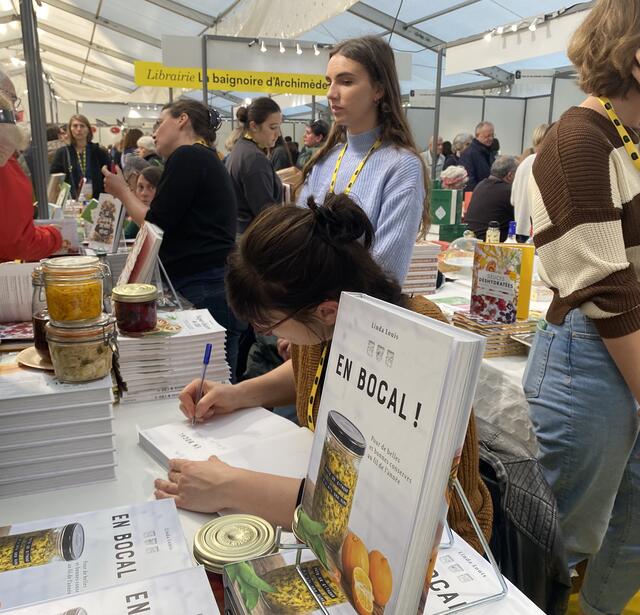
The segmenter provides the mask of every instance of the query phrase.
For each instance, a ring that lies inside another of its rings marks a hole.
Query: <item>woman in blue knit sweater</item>
[[[402,109],[399,84],[393,52],[388,44],[379,37],[367,36],[344,41],[333,48],[327,68],[328,99],[335,122],[326,142],[305,166],[303,172],[305,180],[298,202],[303,206],[311,195],[320,203],[328,192],[348,193],[367,214],[374,227],[376,239],[372,249],[374,259],[401,284],[405,279],[420,225],[426,230],[429,223],[427,172],[416,147]]]

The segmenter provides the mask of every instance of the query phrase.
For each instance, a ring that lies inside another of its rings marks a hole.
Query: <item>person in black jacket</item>
[[[56,152],[50,167],[50,173],[65,173],[65,180],[71,187],[71,194],[74,199],[80,198],[80,189],[83,183],[91,182],[91,193],[85,185],[84,193],[88,197],[93,196],[97,198],[100,193],[104,192],[104,186],[101,168],[110,163],[109,153],[96,143],[92,143],[93,133],[89,120],[83,115],[78,115],[71,116],[68,126],[68,131],[70,144],[60,148]]]
[[[473,231],[478,239],[484,241],[489,223],[496,220],[500,226],[500,241],[504,242],[507,238],[509,222],[514,220],[514,209],[511,203],[511,192],[513,180],[518,164],[516,157],[506,156],[501,156],[492,164],[490,176],[479,183],[474,191],[467,211],[464,220],[469,229]]]
[[[227,328],[227,358],[234,378],[240,327],[228,307],[225,296],[224,277],[227,257],[234,247],[236,232],[236,200],[231,178],[211,146],[221,119],[216,111],[195,100],[182,99],[164,106],[154,137],[158,154],[165,158],[166,162],[155,196],[148,207],[128,188],[119,167],[114,174],[103,168],[107,190],[122,201],[133,221],[140,225],[147,220],[163,229],[164,233],[159,256],[176,290],[189,300],[196,308],[207,308],[219,324]]]
[[[496,155],[492,150],[492,146],[494,139],[494,126],[489,122],[483,121],[476,126],[475,137],[467,149],[460,155],[460,163],[466,168],[469,178],[467,186],[467,191],[473,191],[478,183],[489,176],[491,167],[495,159]]]
[[[255,98],[248,107],[240,107],[235,114],[241,125],[241,133],[225,163],[233,182],[238,204],[238,232],[243,233],[259,212],[266,207],[273,204],[280,204],[282,200],[282,184],[266,154],[269,148],[273,147],[280,133],[280,126],[282,122],[282,113],[277,103],[268,97]]]

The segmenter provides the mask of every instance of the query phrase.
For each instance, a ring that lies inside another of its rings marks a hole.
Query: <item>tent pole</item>
[[[173,90],[173,88],[169,88],[169,102],[172,103],[174,99]]]
[[[434,122],[432,148],[431,154],[432,158],[431,173],[432,180],[436,180],[436,169],[438,158],[437,146],[440,116],[441,96],[441,88],[443,61],[445,50],[445,46],[440,46],[438,49],[436,82]]]
[[[48,207],[47,187],[48,169],[47,161],[46,122],[46,115],[42,74],[42,68],[39,51],[36,16],[33,7],[32,0],[20,0],[20,16],[23,39],[23,46],[26,63],[26,75],[32,139],[33,163],[33,173],[32,180],[38,205],[38,218],[45,219],[49,218]]]
[[[312,95],[312,99],[311,110],[312,111],[311,120],[314,121],[316,120],[316,99],[315,95]]]
[[[203,99],[203,103],[208,106],[208,78],[207,55],[207,36],[203,34],[202,39],[202,69]]]
[[[557,76],[554,74],[552,78],[551,90],[549,103],[548,124],[551,124],[553,120],[554,102]]]

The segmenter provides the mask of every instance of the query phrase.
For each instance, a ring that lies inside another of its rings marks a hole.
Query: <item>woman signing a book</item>
[[[103,166],[106,190],[122,201],[133,221],[141,226],[145,220],[162,227],[164,234],[159,257],[176,290],[189,300],[195,307],[208,309],[217,322],[227,329],[227,359],[234,375],[239,336],[234,316],[228,308],[225,296],[224,276],[226,259],[235,244],[236,226],[236,200],[231,180],[222,163],[210,145],[214,142],[220,119],[216,111],[197,101],[185,99],[168,104],[164,107],[154,134],[157,150],[166,162],[155,196],[148,207],[128,187],[119,168],[113,173]]]
[[[250,322],[259,333],[277,335],[292,341],[292,358],[267,374],[233,385],[204,382],[202,399],[195,404],[201,380],[189,384],[180,395],[181,410],[188,417],[202,423],[217,414],[224,414],[255,406],[270,407],[295,403],[300,425],[314,429],[324,382],[323,371],[336,320],[341,291],[360,292],[441,320],[443,316],[434,304],[422,298],[410,300],[402,295],[399,284],[377,264],[369,252],[374,236],[372,224],[365,213],[348,196],[331,194],[320,207],[310,197],[306,208],[287,206],[265,209],[244,234],[230,259],[227,286],[229,301],[237,316]],[[260,515],[277,525],[290,528],[302,485],[299,480],[231,467],[214,456],[207,461],[171,460],[168,478],[155,481],[157,498],[174,498],[179,507],[202,512],[216,512],[226,507]],[[473,419],[469,425],[459,473],[459,477],[486,534],[490,532],[492,513],[490,496],[479,475],[477,443]],[[450,511],[452,526],[474,545],[478,543],[458,501],[454,498]]]

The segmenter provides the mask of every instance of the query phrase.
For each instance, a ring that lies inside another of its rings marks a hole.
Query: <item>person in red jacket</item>
[[[21,131],[15,124],[15,117],[12,100],[15,100],[15,88],[6,75],[0,71],[0,221],[0,262],[19,259],[27,261],[35,261],[48,256],[59,250],[62,244],[62,237],[58,228],[54,226],[36,227],[33,222],[32,188],[29,180],[22,170],[14,153],[22,145],[23,137]]]

